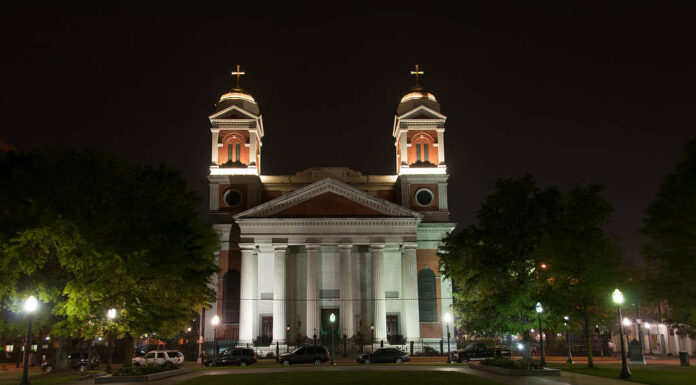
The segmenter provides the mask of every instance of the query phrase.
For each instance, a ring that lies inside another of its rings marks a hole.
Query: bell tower
[[[396,150],[396,170],[400,180],[401,198],[402,205],[425,215],[424,222],[447,222],[449,218],[447,199],[447,181],[448,177],[445,159],[444,137],[446,116],[441,113],[440,105],[435,96],[424,88],[421,83],[421,77],[425,73],[417,64],[411,74],[415,76],[415,85],[407,94],[402,97],[394,119],[393,134]]]
[[[212,139],[210,175],[260,175],[260,151],[262,143],[263,131],[263,123],[259,108],[254,98],[240,87],[240,76],[245,75],[237,64],[237,69],[231,73],[236,77],[236,86],[227,93],[222,95],[215,107],[216,112],[209,117],[211,124]]]
[[[252,95],[241,88],[240,83],[240,77],[245,74],[237,64],[236,71],[230,72],[236,79],[235,86],[228,92],[222,95],[215,106],[215,113],[209,116],[212,135],[210,173],[208,178],[210,185],[210,212],[220,214],[235,214],[258,204],[260,197],[260,168],[262,139],[264,135],[263,120],[258,105]]]

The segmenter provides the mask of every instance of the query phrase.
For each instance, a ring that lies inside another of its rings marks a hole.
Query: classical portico
[[[361,329],[365,330],[374,324],[374,335],[376,340],[387,340],[387,312],[399,315],[400,328],[408,339],[419,339],[417,270],[415,254],[417,229],[423,215],[369,194],[331,178],[327,178],[234,216],[240,229],[241,267],[242,272],[241,285],[239,339],[242,344],[258,338],[252,333],[261,314],[271,313],[273,322],[273,341],[283,343],[290,337],[286,333],[286,326],[290,325],[293,336],[299,335],[310,337],[321,329],[320,313],[322,309],[335,309],[340,321],[340,333],[350,338]],[[303,208],[311,209],[329,193],[335,206],[341,206],[342,213],[333,211],[330,218],[315,217],[316,213],[303,212]],[[370,217],[357,217],[355,211],[370,212]],[[272,288],[272,296],[258,294]],[[263,269],[259,268],[258,263],[264,263]]]

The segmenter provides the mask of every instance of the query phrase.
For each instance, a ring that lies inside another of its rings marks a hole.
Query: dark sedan
[[[291,364],[312,363],[316,366],[318,366],[330,359],[327,351],[324,347],[320,346],[315,347],[311,346],[304,347],[300,347],[292,352],[280,355],[277,361],[286,366]]]
[[[402,351],[394,348],[382,348],[376,350],[371,353],[366,353],[357,358],[357,362],[366,364],[375,363],[392,363],[401,364],[399,363],[410,361],[410,357],[408,353]]]
[[[215,358],[207,360],[204,364],[207,366],[220,366],[233,365],[246,366],[257,362],[256,354],[254,350],[245,348],[237,348],[231,349],[225,351]]]

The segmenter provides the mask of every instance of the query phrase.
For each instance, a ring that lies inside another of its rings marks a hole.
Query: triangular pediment
[[[208,117],[211,120],[238,119],[255,119],[259,117],[252,113],[247,111],[240,107],[236,105],[232,105]]]
[[[399,119],[403,120],[406,119],[420,119],[443,120],[447,118],[440,113],[426,106],[422,105],[399,116]]]
[[[423,218],[421,214],[365,192],[331,178],[326,178],[243,212],[234,216],[235,219],[258,218],[392,218],[398,217],[405,218]]]

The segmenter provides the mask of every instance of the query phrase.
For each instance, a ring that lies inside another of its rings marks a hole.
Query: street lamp
[[[116,309],[112,308],[107,311],[107,319],[109,320],[110,328],[109,332],[108,349],[108,360],[106,368],[106,372],[111,374],[112,370],[112,343],[113,325],[113,321],[116,316]]]
[[[331,365],[335,365],[335,329],[334,331],[336,317],[334,313],[331,313],[329,319],[332,327],[331,340],[332,345],[331,352]]]
[[[291,328],[289,324],[287,325],[286,326],[286,353],[289,353],[289,339],[290,341],[289,334],[290,328]]]
[[[29,357],[31,345],[31,325],[32,319],[31,315],[37,310],[38,306],[38,301],[34,296],[30,296],[30,297],[26,299],[23,308],[27,315],[28,325],[26,340],[25,344],[24,359],[23,373],[22,378],[20,385],[29,385],[30,383],[28,377]]]
[[[213,351],[214,357],[217,356],[216,332],[216,331],[218,323],[219,325],[220,320],[219,316],[215,315],[211,320],[211,324],[213,327]]]
[[[624,297],[622,292],[617,288],[612,294],[613,302],[617,305],[620,336],[621,349],[622,365],[622,369],[619,378],[622,379],[631,379],[632,376],[627,364],[625,347],[623,333],[623,328],[622,323],[625,322],[622,316],[621,305],[624,301]]]
[[[644,325],[648,333],[649,352],[649,354],[653,354],[652,348],[651,335],[651,333],[650,335],[652,325],[651,324],[646,322]]]
[[[566,340],[568,347],[568,352],[567,363],[573,364],[574,362],[572,358],[571,349],[572,346],[571,343],[569,335],[569,327],[568,323],[570,318],[568,317],[570,316],[564,316],[564,320],[565,320],[564,324],[566,327]]]
[[[444,316],[444,318],[447,334],[447,344],[448,352],[447,363],[450,364],[452,363],[451,359],[450,342],[450,335],[449,324],[452,323],[453,318],[451,313],[447,312]]]
[[[370,325],[371,333],[371,337],[372,335],[371,342],[371,350],[374,350],[374,327],[375,329],[374,324],[372,324]]]
[[[542,303],[538,302],[535,306],[536,313],[538,314],[539,331],[539,335],[541,352],[541,357],[540,364],[543,368],[544,367],[546,366],[545,357],[544,345],[543,340],[543,333],[541,315],[543,312],[543,308]]]

